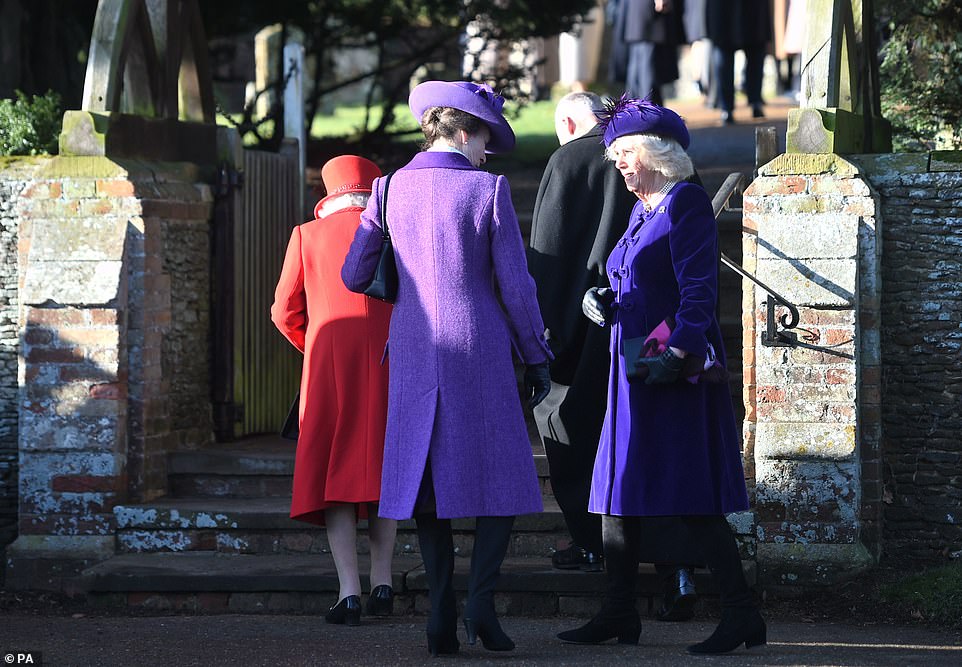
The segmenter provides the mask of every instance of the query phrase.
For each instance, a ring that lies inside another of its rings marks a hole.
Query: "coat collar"
[[[572,142],[582,140],[588,140],[593,139],[599,144],[603,143],[603,131],[600,125],[596,125],[589,130],[584,134],[572,140]]]
[[[433,168],[444,168],[470,170],[476,169],[464,155],[460,153],[441,151],[422,151],[415,155],[413,159],[401,169],[405,170]]]

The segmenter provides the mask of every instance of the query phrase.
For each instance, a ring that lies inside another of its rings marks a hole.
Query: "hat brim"
[[[439,81],[428,81],[420,84],[413,89],[409,97],[409,108],[419,124],[425,111],[432,107],[452,107],[473,115],[482,120],[489,129],[491,137],[486,146],[486,153],[497,154],[510,152],[514,148],[516,141],[514,133],[504,116],[489,105],[483,97],[472,91],[453,82]]]

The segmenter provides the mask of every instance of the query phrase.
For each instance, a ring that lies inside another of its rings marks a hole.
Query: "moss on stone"
[[[40,176],[46,179],[67,178],[118,178],[128,176],[128,171],[116,162],[108,158],[100,156],[81,156],[69,157],[59,156],[50,160],[42,169]]]
[[[859,165],[866,174],[873,175],[899,173],[921,174],[929,172],[929,153],[892,153],[890,154],[861,154],[848,156],[851,160]]]
[[[842,177],[854,177],[860,173],[859,167],[855,164],[836,154],[830,153],[821,154],[807,153],[784,153],[762,167],[759,171],[759,176],[805,175],[814,174],[832,174]]]
[[[931,158],[929,169],[933,172],[954,171],[962,171],[962,151],[957,150],[951,151],[932,151]]]

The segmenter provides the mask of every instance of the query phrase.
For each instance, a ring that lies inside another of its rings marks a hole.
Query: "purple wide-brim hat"
[[[419,125],[424,113],[430,107],[451,107],[468,113],[481,119],[489,129],[491,138],[486,147],[486,152],[492,154],[511,152],[515,145],[515,134],[501,112],[505,100],[486,84],[479,84],[463,81],[426,81],[416,86],[411,92],[409,98],[409,107]]]
[[[647,99],[632,99],[626,94],[616,101],[609,100],[604,110],[595,113],[604,131],[603,140],[606,147],[610,146],[615,140],[623,136],[635,134],[651,134],[671,138],[677,141],[683,149],[687,149],[690,143],[690,136],[684,121],[678,114],[667,108],[654,104]]]

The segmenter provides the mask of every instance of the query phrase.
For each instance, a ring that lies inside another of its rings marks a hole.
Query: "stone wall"
[[[130,162],[120,163],[101,157],[59,157],[49,159],[16,201],[20,216],[19,236],[20,328],[22,334],[19,433],[19,536],[8,552],[7,580],[35,587],[57,587],[66,569],[114,554],[115,506],[121,502],[156,497],[166,491],[166,454],[175,449],[204,444],[211,439],[208,363],[210,290],[208,228],[212,195],[194,166]]]
[[[854,157],[880,195],[885,218],[882,267],[883,451],[884,492],[883,503],[885,553],[899,559],[932,560],[962,553],[962,152]]]
[[[763,291],[746,287],[743,306],[745,334],[745,454],[754,464],[759,570],[769,584],[828,583],[881,557],[914,563],[962,556],[962,272],[962,152],[907,155],[784,155],[762,168],[745,195],[745,265],[770,286],[801,307],[797,346],[775,347],[760,345],[767,319]]]
[[[18,440],[18,364],[19,346],[17,250],[19,215],[17,204],[19,195],[27,185],[31,169],[37,161],[18,160],[15,164],[4,164],[9,180],[0,180],[0,551],[16,537],[18,504],[17,480]]]
[[[744,338],[745,450],[754,463],[756,529],[760,577],[766,585],[830,584],[869,566],[878,554],[877,506],[880,499],[879,470],[879,228],[880,218],[877,197],[856,166],[838,156],[787,154],[764,166],[744,195],[744,265],[762,281],[800,309],[795,345],[769,346],[761,344],[770,317],[766,307],[767,293],[745,280],[743,310]]]

